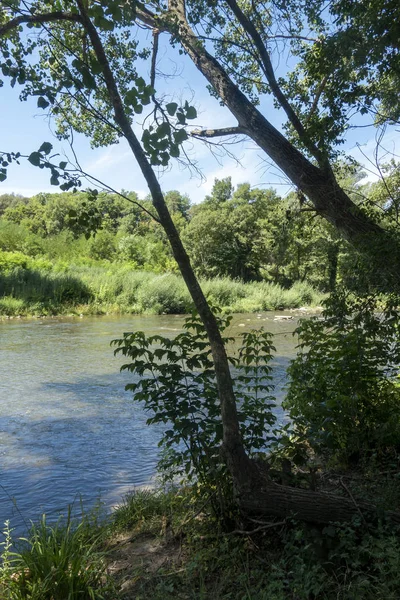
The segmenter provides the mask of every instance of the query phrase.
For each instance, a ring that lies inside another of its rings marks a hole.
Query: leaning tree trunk
[[[173,34],[178,36],[181,44],[199,70],[212,86],[220,98],[236,118],[238,122],[237,130],[251,138],[278,166],[299,190],[303,192],[313,204],[317,212],[334,226],[346,240],[350,242],[355,248],[369,257],[371,271],[376,281],[384,288],[392,290],[400,287],[400,242],[366,215],[349,197],[338,184],[330,166],[320,152],[314,146],[314,153],[319,161],[319,167],[313,164],[285,137],[271,124],[240,90],[215,57],[210,54],[191,28],[186,18],[185,0],[169,0],[169,19],[164,26],[161,21],[153,21],[153,26],[170,29]],[[291,116],[298,121],[297,130],[306,146],[312,146],[298,118]],[[151,25],[152,16],[150,12],[139,12],[139,18]]]

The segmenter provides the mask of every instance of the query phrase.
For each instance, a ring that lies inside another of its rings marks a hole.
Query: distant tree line
[[[266,280],[288,288],[296,282],[306,282],[323,292],[333,291],[339,283],[355,291],[365,291],[373,285],[365,258],[338,234],[336,229],[320,216],[304,200],[301,193],[291,192],[284,199],[271,189],[252,188],[247,182],[234,187],[230,177],[215,181],[211,194],[200,204],[192,204],[189,197],[176,191],[166,192],[166,201],[198,275],[204,277],[226,276],[247,282]],[[50,259],[71,262],[99,261],[130,262],[136,268],[164,272],[177,270],[165,233],[152,216],[153,207],[149,198],[140,200],[135,192],[124,192],[125,198],[115,194],[101,192],[94,197],[84,192],[41,193],[29,198],[14,194],[0,195],[0,250],[21,252],[30,256],[44,256]],[[384,228],[397,231],[400,203],[400,177],[398,165],[393,162],[385,167],[384,179],[372,184],[362,184],[363,175],[358,168],[343,165],[338,169],[342,184],[355,203],[363,206]],[[88,213],[94,234],[87,239]]]

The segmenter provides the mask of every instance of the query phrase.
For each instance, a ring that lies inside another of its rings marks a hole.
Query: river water
[[[106,316],[99,317],[16,320],[0,322],[0,529],[6,518],[20,531],[31,520],[35,520],[44,512],[53,518],[65,512],[69,503],[79,504],[81,498],[86,509],[92,507],[100,497],[107,508],[115,505],[128,490],[152,482],[158,458],[157,444],[161,430],[156,426],[146,426],[147,415],[124,389],[125,384],[133,380],[133,374],[119,372],[123,357],[114,357],[110,341],[128,331],[142,330],[149,334],[173,335],[180,330],[184,316]],[[274,320],[279,313],[263,313],[259,315],[235,315],[228,335],[237,336],[247,328],[263,326],[275,335],[274,381],[278,403],[282,400],[286,366],[294,354],[295,338],[291,335],[297,323],[297,316],[287,321]],[[285,418],[279,405],[277,411],[279,418]]]

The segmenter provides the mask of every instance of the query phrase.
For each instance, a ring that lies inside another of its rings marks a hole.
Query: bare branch
[[[324,157],[319,149],[310,139],[303,125],[283,92],[277,82],[270,57],[259,32],[252,21],[243,12],[235,0],[225,0],[229,6],[254,45],[258,53],[260,65],[264,73],[274,95],[285,112],[289,120],[302,141],[313,156],[320,162],[324,162]]]
[[[136,18],[144,25],[149,28],[153,29],[157,29],[161,32],[166,31],[166,28],[162,26],[161,20],[153,13],[148,9],[143,6],[136,8]]]
[[[251,535],[255,533],[276,527],[283,526],[286,524],[286,520],[277,522],[270,523],[266,523],[263,525],[261,525],[252,530],[248,530],[236,529],[232,531],[225,535]]]
[[[159,42],[159,35],[160,31],[157,28],[153,29],[153,49],[151,63],[150,80],[150,84],[153,89],[155,88],[156,70],[157,57]]]
[[[303,41],[307,41],[315,43],[318,42],[318,38],[313,38],[305,36],[298,35],[292,34],[294,35],[275,34],[273,35],[268,35],[268,40],[283,39],[296,40]]]
[[[318,105],[318,103],[327,83],[329,76],[330,75],[326,75],[322,80],[319,86],[315,96],[309,113],[306,119],[305,124],[307,125],[309,122],[312,116],[316,110]]]
[[[209,138],[226,136],[235,135],[246,135],[245,130],[239,126],[234,127],[230,127],[215,129],[199,129],[191,131],[190,135],[194,137],[205,138]]]

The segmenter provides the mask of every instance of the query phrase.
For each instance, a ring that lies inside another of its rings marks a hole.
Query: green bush
[[[112,261],[116,254],[116,250],[115,235],[107,231],[99,231],[90,241],[90,245],[89,256],[97,260],[107,260]]]
[[[303,319],[295,332],[299,337],[299,353],[288,369],[289,383],[287,396],[284,406],[288,410],[298,430],[302,431],[313,447],[319,450],[329,449],[345,458],[358,456],[362,450],[400,445],[400,389],[397,383],[397,378],[400,360],[399,315],[397,308],[398,298],[389,298],[382,309],[378,298],[369,296],[357,300],[342,291],[326,300],[322,318]]]
[[[163,313],[170,314],[178,314],[187,313],[190,305],[189,295],[181,278],[172,274],[163,274],[165,275],[154,276],[147,281],[143,281],[137,292],[137,306],[140,312],[159,314]]]
[[[227,277],[222,278],[218,277],[202,281],[202,287],[205,295],[210,303],[215,306],[225,307],[229,309],[240,299],[245,298],[248,292],[247,285],[239,281],[233,280]]]
[[[224,464],[220,455],[220,446],[222,439],[222,428],[219,398],[211,352],[203,324],[197,316],[193,315],[185,320],[184,332],[172,339],[157,335],[148,337],[142,332],[126,333],[122,339],[113,341],[118,346],[116,352],[132,360],[121,367],[137,376],[137,382],[126,385],[126,389],[132,391],[135,400],[143,402],[145,409],[151,413],[147,424],[164,423],[164,431],[160,444],[165,451],[160,467],[172,477],[178,476],[221,487],[225,475]],[[275,405],[271,396],[272,386],[270,381],[272,346],[271,335],[260,329],[241,334],[242,343],[237,356],[229,358],[235,367],[234,385],[238,404],[238,415],[244,444],[249,454],[253,455],[265,449],[271,436],[271,427],[276,420],[271,410]],[[230,317],[218,320],[222,330],[229,325]]]
[[[315,291],[308,283],[304,282],[296,282],[289,290],[285,290],[284,297],[285,307],[290,307],[297,308],[304,305],[316,305],[322,301],[323,297],[321,293]]]
[[[0,298],[0,315],[14,316],[18,315],[22,315],[26,314],[27,310],[27,306],[24,300],[10,296],[4,296]],[[1,283],[1,274],[0,276],[0,285]]]
[[[0,220],[0,250],[12,252],[17,251],[23,251],[24,245],[30,233],[23,227],[14,223],[9,222],[4,220]]]
[[[52,263],[44,258],[32,258],[20,252],[0,252],[0,273],[9,273],[14,270],[23,269],[28,269],[42,271],[50,271],[53,267]]]
[[[7,273],[19,268],[26,269],[28,265],[29,261],[29,257],[20,252],[0,252],[0,272]]]

